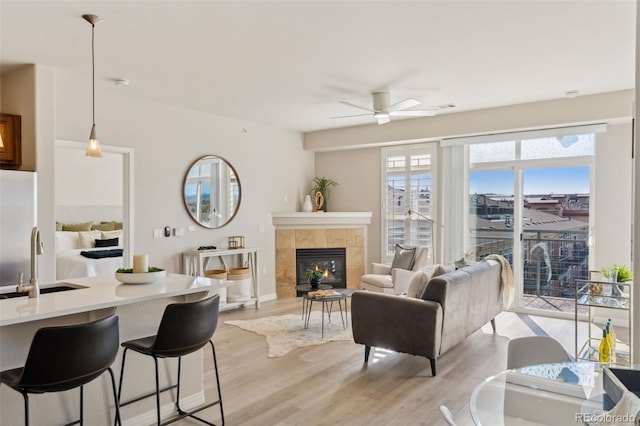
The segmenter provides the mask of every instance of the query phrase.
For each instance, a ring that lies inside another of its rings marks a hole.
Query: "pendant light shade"
[[[84,14],[83,18],[92,25],[92,102],[92,126],[86,152],[86,156],[91,157],[102,157],[102,152],[99,140],[97,139],[95,127],[95,50],[94,46],[95,30],[95,25],[101,22],[100,18],[96,15]]]

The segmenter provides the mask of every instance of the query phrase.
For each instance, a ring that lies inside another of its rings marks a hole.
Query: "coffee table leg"
[[[345,321],[343,316],[343,312],[341,302],[341,300],[338,301],[340,310],[341,318],[343,326],[343,329],[346,329],[345,325]],[[345,301],[345,305],[347,305],[346,304],[346,300]],[[347,306],[345,306],[345,311],[346,309],[346,307]]]
[[[312,300],[308,300],[307,303],[306,319],[305,321],[304,328],[307,329],[309,324],[310,314],[312,306],[313,301]]]
[[[322,310],[321,327],[321,338],[325,337],[324,336],[324,317],[326,301],[325,303],[323,300],[322,305]]]

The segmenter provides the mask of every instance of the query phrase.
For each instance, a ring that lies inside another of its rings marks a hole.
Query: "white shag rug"
[[[321,344],[333,341],[345,341],[353,339],[350,324],[344,330],[339,312],[332,312],[330,323],[326,313],[324,317],[324,338],[322,338],[321,321],[322,311],[312,311],[310,316],[308,329],[304,329],[304,321],[301,314],[291,314],[267,317],[250,320],[228,320],[223,323],[233,325],[266,337],[268,348],[268,357],[280,357],[297,348]]]

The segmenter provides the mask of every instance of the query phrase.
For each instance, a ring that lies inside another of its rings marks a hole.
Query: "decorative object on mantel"
[[[324,212],[325,205],[325,201],[323,196],[320,192],[316,192],[315,195],[315,199],[316,211],[320,212]]]
[[[305,212],[312,212],[313,210],[313,206],[312,204],[310,195],[306,195],[302,206],[302,211]]]
[[[328,211],[327,204],[328,199],[329,195],[329,191],[331,186],[337,186],[338,183],[330,179],[323,177],[314,177],[312,191],[315,197],[316,205],[318,205],[319,198],[316,194],[320,193],[322,197],[322,203],[316,210]]]
[[[228,237],[228,248],[231,249],[241,249],[245,248],[245,240],[244,236],[232,236]]]
[[[0,164],[16,166],[20,165],[22,160],[21,155],[21,116],[9,114],[0,113]]]
[[[96,15],[89,14],[85,14],[81,17],[91,24],[92,28],[92,37],[91,41],[92,53],[92,126],[86,152],[86,156],[91,157],[103,157],[99,140],[97,138],[95,127],[95,47],[94,43],[95,33],[95,25],[103,21]]]
[[[266,337],[269,358],[278,357],[285,355],[292,350],[301,347],[324,344],[331,341],[348,341],[353,339],[351,328],[344,329],[340,322],[324,323],[324,338],[321,337],[321,314],[318,310],[310,313],[309,327],[305,329],[299,314],[290,314],[279,316],[273,316],[247,320],[228,320],[223,323],[234,326]]]

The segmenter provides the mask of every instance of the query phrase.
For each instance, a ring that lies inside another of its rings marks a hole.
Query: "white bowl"
[[[152,283],[162,279],[166,277],[166,270],[161,271],[141,273],[130,273],[116,272],[115,275],[116,280],[126,284],[143,284]]]

